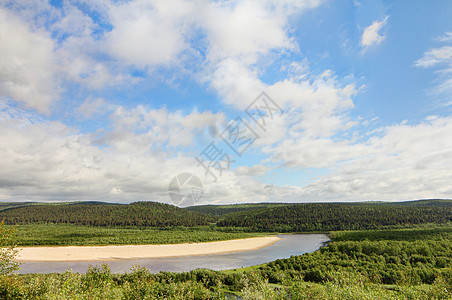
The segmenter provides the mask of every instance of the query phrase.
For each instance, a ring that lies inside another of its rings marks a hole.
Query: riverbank
[[[200,243],[193,243],[157,245],[143,245],[99,246],[79,246],[47,247],[30,247],[18,248],[19,252],[17,257],[17,261],[24,262],[38,262],[77,261],[102,261],[121,260],[151,258],[161,258],[191,256],[220,254],[256,250],[265,247],[270,246],[282,238],[274,236],[268,237],[259,237],[224,241]]]

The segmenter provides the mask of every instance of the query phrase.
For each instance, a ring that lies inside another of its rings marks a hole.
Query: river
[[[278,235],[281,239],[272,245],[256,250],[224,254],[199,256],[145,259],[120,260],[104,262],[100,261],[74,262],[25,262],[21,264],[21,270],[16,273],[42,273],[63,272],[70,269],[75,272],[86,272],[90,265],[100,265],[103,263],[108,263],[113,273],[121,273],[130,271],[131,267],[138,265],[148,268],[151,272],[170,271],[177,272],[188,271],[199,268],[206,268],[214,270],[221,270],[238,268],[261,264],[283,258],[287,258],[293,255],[299,255],[317,250],[330,239],[324,234],[292,234],[290,235]]]

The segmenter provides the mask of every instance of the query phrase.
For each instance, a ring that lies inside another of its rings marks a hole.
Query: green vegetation
[[[83,203],[49,204],[32,205],[8,208],[0,211],[0,220],[4,219],[6,224],[14,225],[21,224],[52,223],[59,223],[83,225],[104,226],[134,226],[141,227],[145,226],[154,227],[179,226],[185,226],[189,227],[194,226],[207,225],[216,219],[211,216],[195,212],[188,211],[171,205],[153,202],[138,202],[127,205],[113,204],[106,204],[95,202],[88,204]]]
[[[100,267],[91,267],[86,274],[67,272],[60,274],[35,274],[0,276],[0,296],[5,299],[168,299],[230,299],[231,294],[239,295],[244,299],[452,299],[452,223],[439,227],[434,227],[348,232],[336,232],[332,234],[333,241],[327,246],[313,253],[282,259],[266,264],[237,270],[219,271],[200,269],[182,273],[164,272],[153,274],[147,269],[135,267],[128,274],[112,274],[107,265]]]
[[[19,269],[18,263],[14,261],[14,259],[17,253],[16,246],[13,236],[15,229],[13,228],[6,228],[3,222],[0,222],[0,274],[9,274],[14,271]]]
[[[132,227],[128,228],[112,227],[87,226],[67,224],[30,224],[28,225],[20,225],[14,226],[17,228],[15,237],[20,246],[50,246],[57,245],[61,246],[78,245],[108,245],[131,244],[165,244],[206,242],[264,236],[264,233],[255,233],[245,232],[240,228],[233,231],[222,231],[222,228],[216,228],[212,226],[157,228],[140,228]]]
[[[452,226],[442,228],[406,230],[368,231],[365,240],[359,238],[366,232],[340,232],[332,234],[333,242],[315,252],[300,256],[277,260],[257,268],[268,277],[281,271],[286,276],[296,277],[300,276],[306,281],[321,283],[334,282],[345,275],[359,277],[361,281],[376,284],[415,285],[424,284],[431,284],[448,268],[452,267]],[[275,283],[283,282],[281,278],[273,278],[270,282]]]
[[[24,206],[35,205],[35,203],[31,202],[0,202],[0,210],[2,210],[11,208]]]
[[[216,216],[224,216],[230,214],[241,212],[247,212],[277,207],[286,206],[291,205],[286,203],[258,203],[256,204],[244,204],[222,205],[206,205],[194,206],[185,208],[186,210],[193,211],[206,214],[210,214]]]
[[[370,204],[364,203],[341,203],[295,204],[283,206],[278,206],[250,211],[243,211],[227,215],[217,223],[218,226],[247,227],[250,231],[269,232],[294,232],[374,229],[395,226],[406,226],[414,224],[436,223],[440,224],[452,221],[452,201],[441,201],[441,206],[437,205],[436,201],[429,200],[423,206],[420,201],[415,201],[415,205],[409,205],[409,203],[399,204],[374,203]]]
[[[229,205],[212,205],[196,206],[182,209],[171,205],[153,202],[138,202],[126,205],[97,202],[56,203],[50,204],[23,203],[16,205],[9,203],[0,208],[0,220],[4,219],[6,224],[12,225],[27,224],[46,224],[50,223],[116,227],[168,227],[181,226],[188,227],[208,225],[215,223],[220,227],[242,227],[249,231],[266,232],[295,232],[318,231],[373,229],[391,226],[407,226],[415,224],[436,223],[446,223],[452,221],[452,200],[421,200],[415,201],[392,203],[383,202],[369,203],[315,203],[303,204],[269,203]]]
[[[400,203],[383,203],[257,204],[222,206],[205,206],[180,209],[169,205],[154,203],[137,203],[126,205],[97,203],[10,205],[0,209],[0,217],[16,228],[16,240],[23,245],[76,245],[177,243],[214,241],[263,235],[268,232],[330,231],[331,243],[315,252],[278,260],[265,264],[236,270],[216,271],[201,269],[181,273],[163,272],[156,274],[138,266],[126,274],[112,274],[108,266],[92,268],[85,274],[68,272],[57,274],[0,275],[0,299],[231,299],[232,293],[246,299],[452,299],[452,200],[423,200]],[[0,226],[0,236],[14,248],[15,242],[11,238],[12,226]],[[1,262],[12,261],[5,256]]]

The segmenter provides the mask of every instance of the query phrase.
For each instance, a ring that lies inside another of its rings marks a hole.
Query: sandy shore
[[[53,247],[33,247],[19,248],[19,253],[17,257],[17,261],[101,261],[131,259],[148,258],[159,258],[184,256],[207,255],[246,251],[256,250],[273,244],[281,238],[277,237],[258,237],[254,238],[240,239],[215,242],[184,244],[154,245],[132,245],[110,246],[75,246]]]

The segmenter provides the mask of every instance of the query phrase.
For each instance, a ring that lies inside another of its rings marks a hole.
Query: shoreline
[[[122,260],[162,258],[223,254],[227,253],[251,251],[270,246],[282,239],[276,236],[269,236],[267,237],[259,237],[221,241],[211,242],[197,243],[142,245],[119,245],[97,246],[59,246],[37,247],[25,247],[17,248],[19,252],[15,260],[19,262],[58,262],[81,261],[109,261]]]

